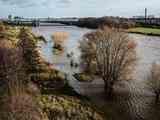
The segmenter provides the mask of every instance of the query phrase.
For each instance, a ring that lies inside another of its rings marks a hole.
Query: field
[[[137,27],[136,28],[132,28],[127,31],[130,33],[135,33],[149,35],[154,35],[152,36],[156,35],[154,36],[160,36],[160,29],[152,28],[151,28]]]

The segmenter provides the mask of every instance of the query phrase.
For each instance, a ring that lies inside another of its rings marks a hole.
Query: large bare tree
[[[82,62],[87,63],[87,67],[85,65],[85,69],[86,68],[90,67],[89,70],[91,69],[92,71],[97,72],[97,70],[100,76],[101,76],[105,83],[105,88],[107,95],[111,96],[113,89],[113,87],[116,82],[120,80],[126,80],[130,79],[132,71],[133,71],[134,65],[136,59],[136,55],[135,48],[136,46],[135,42],[131,41],[128,35],[125,33],[119,30],[113,29],[106,29],[106,28],[103,30],[99,30],[95,32],[90,33],[85,36],[83,41],[81,41],[82,61]]]

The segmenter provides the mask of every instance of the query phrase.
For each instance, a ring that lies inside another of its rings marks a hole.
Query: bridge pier
[[[40,26],[40,21],[37,20],[36,22],[36,20],[32,22],[32,26],[36,27],[39,26]]]

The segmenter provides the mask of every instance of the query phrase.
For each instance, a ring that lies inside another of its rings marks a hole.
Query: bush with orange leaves
[[[54,48],[60,51],[63,51],[64,47],[63,45],[64,41],[68,39],[69,35],[67,32],[55,32],[52,34],[52,38],[54,42],[54,44],[53,48]]]
[[[135,42],[130,40],[129,36],[125,33],[119,30],[115,29],[109,29],[107,28],[103,30],[97,30],[99,31],[88,33],[90,34],[85,35],[83,41],[81,41],[80,46],[81,51],[82,65],[84,66],[84,70],[88,69],[87,70],[87,72],[94,73],[98,72],[99,76],[104,80],[105,84],[105,88],[107,95],[111,96],[113,89],[113,87],[116,82],[120,80],[126,80],[131,79],[131,74],[133,70],[136,59],[136,54],[135,47],[136,49],[136,44]]]

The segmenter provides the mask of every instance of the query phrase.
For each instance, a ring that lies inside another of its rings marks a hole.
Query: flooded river
[[[94,103],[99,107],[105,109],[106,113],[106,116],[112,120],[160,120],[160,105],[155,103],[154,99],[154,95],[147,85],[146,83],[147,75],[150,70],[151,64],[154,62],[160,62],[160,37],[153,37],[141,35],[133,34],[128,35],[137,42],[137,47],[136,49],[138,57],[136,68],[134,75],[134,79],[130,81],[125,81],[118,83],[115,87],[115,94],[118,94],[111,100],[106,100],[104,93],[104,84],[102,80],[97,78],[93,82],[89,83],[83,83],[79,82],[73,78],[72,74],[79,71],[79,69],[74,69],[70,67],[70,63],[71,57],[69,60],[66,56],[67,53],[74,52],[73,59],[78,62],[80,53],[78,49],[79,41],[86,32],[92,31],[88,29],[69,26],[50,26],[52,27],[46,26],[48,27],[39,27],[33,28],[33,31],[38,34],[43,35],[46,39],[48,41],[47,44],[42,43],[40,44],[41,48],[40,48],[42,56],[45,60],[52,64],[56,68],[67,73],[69,76],[69,82],[72,87],[80,94],[88,96],[92,101]],[[57,31],[64,32],[69,32],[69,37],[65,45],[65,52],[60,55],[53,55],[52,48],[53,44],[54,44],[51,38],[52,33]]]

